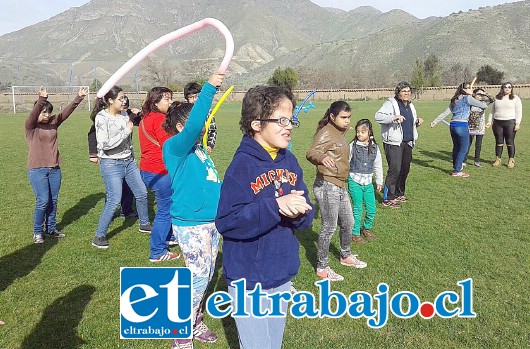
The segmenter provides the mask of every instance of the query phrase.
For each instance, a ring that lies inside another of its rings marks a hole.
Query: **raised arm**
[[[57,119],[59,125],[67,119],[77,107],[88,93],[88,88],[86,87],[80,87],[78,94],[74,100],[61,112],[57,115]]]
[[[474,106],[478,107],[482,109],[486,109],[488,105],[487,103],[480,101],[471,96],[467,96],[468,102],[471,106]]]
[[[39,116],[43,109],[44,105],[47,100],[48,94],[46,88],[43,86],[41,86],[39,92],[39,98],[38,100],[31,111],[25,122],[25,129],[28,130],[32,130],[32,129],[36,128],[38,121]]]
[[[221,85],[225,73],[215,72],[210,77],[207,83],[205,83],[199,95],[197,100],[194,104],[189,116],[182,130],[176,135],[167,140],[168,144],[168,153],[178,157],[185,156],[196,143],[200,135],[205,122],[217,89]]]

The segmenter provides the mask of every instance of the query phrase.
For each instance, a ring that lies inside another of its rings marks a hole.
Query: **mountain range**
[[[306,76],[320,72],[325,77],[348,81],[362,76],[365,81],[378,80],[379,84],[392,83],[398,80],[409,79],[416,59],[423,61],[429,54],[435,54],[445,70],[457,64],[475,71],[481,66],[488,64],[505,73],[506,78],[514,82],[530,82],[530,0],[460,12],[444,17],[417,18],[401,10],[394,10],[384,13],[368,5],[349,11],[321,7],[308,0],[190,0],[186,1],[130,0],[120,3],[110,3],[106,0],[92,0],[85,5],[65,11],[47,20],[0,37],[0,83],[21,85],[40,84],[90,84],[94,78],[104,81],[123,63],[148,44],[163,35],[207,17],[219,18],[230,30],[235,40],[235,53],[229,68],[228,82],[243,88],[266,81],[277,67],[292,67],[300,72],[302,87]],[[149,66],[164,66],[174,80],[183,81],[198,77],[204,77],[220,63],[224,54],[224,41],[216,30],[206,29],[171,43],[152,54],[124,79],[124,84],[147,83]]]

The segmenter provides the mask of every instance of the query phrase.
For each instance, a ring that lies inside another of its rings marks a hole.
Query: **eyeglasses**
[[[511,85],[508,85],[504,86],[504,88],[512,89],[512,86]]]
[[[118,98],[117,100],[123,103],[127,102],[128,101],[128,97],[124,96],[125,97]]]
[[[290,119],[286,117],[279,117],[281,118],[273,119],[260,119],[257,121],[268,122],[276,122],[279,126],[286,127],[290,124],[295,128],[297,128],[300,126],[300,122],[299,121]]]

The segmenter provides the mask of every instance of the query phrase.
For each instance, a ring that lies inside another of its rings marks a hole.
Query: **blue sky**
[[[362,6],[372,6],[384,12],[397,8],[405,11],[419,18],[425,18],[431,16],[446,16],[454,12],[465,11],[485,6],[490,6],[516,1],[480,0],[444,0],[438,1],[434,7],[432,1],[413,0],[401,1],[380,0],[376,1],[348,0],[310,0],[321,6],[334,7],[349,10]],[[72,7],[80,6],[89,2],[89,0],[1,0],[2,5],[0,13],[0,36],[40,22],[52,17]],[[112,0],[108,0],[110,4],[117,5]],[[215,17],[214,13],[211,17]]]

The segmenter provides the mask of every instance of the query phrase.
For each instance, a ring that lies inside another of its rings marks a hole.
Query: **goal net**
[[[86,87],[88,90],[88,94],[77,108],[91,110],[91,103],[90,90],[89,86],[46,86],[48,95],[48,101],[54,106],[54,112],[63,110],[66,106],[72,102],[78,94],[80,87]],[[30,112],[34,104],[38,99],[40,86],[12,86],[12,99],[13,113],[22,112]]]

